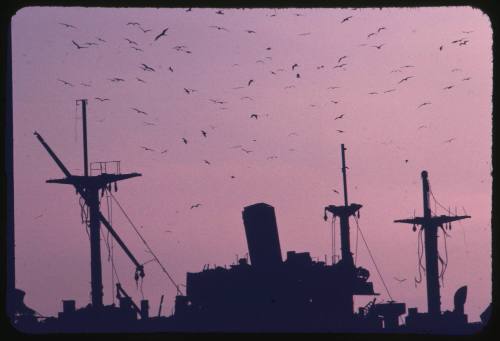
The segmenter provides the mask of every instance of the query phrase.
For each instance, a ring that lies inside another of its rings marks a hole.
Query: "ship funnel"
[[[467,295],[467,286],[463,286],[457,290],[454,296],[454,312],[461,314],[464,314],[464,307]]]
[[[251,264],[253,267],[261,269],[270,269],[282,263],[282,259],[278,233],[274,207],[265,203],[259,203],[245,207],[242,213],[246,236]]]

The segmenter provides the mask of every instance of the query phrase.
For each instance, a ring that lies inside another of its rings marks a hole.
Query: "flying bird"
[[[155,37],[154,41],[156,41],[163,36],[165,36],[167,31],[170,28],[165,28],[162,32]]]
[[[343,67],[347,65],[346,63],[342,63],[344,64],[340,64],[333,67],[335,70],[335,68],[339,68]]]
[[[258,114],[252,114],[251,113],[250,118],[253,118],[258,119]]]
[[[128,41],[129,44],[138,45],[137,42],[134,41],[128,38],[123,38]]]
[[[191,205],[190,209],[196,208],[201,206],[201,204],[197,203],[198,204]]]
[[[343,23],[347,21],[353,17],[354,16],[349,16],[345,18],[340,22]]]
[[[390,90],[385,90],[384,93],[387,93],[395,91],[397,89],[388,89]]]
[[[77,28],[73,25],[65,23],[58,23],[61,25],[65,26],[67,28],[71,28],[75,29]]]
[[[372,95],[378,94],[378,92],[370,92],[367,94]]]
[[[107,41],[99,37],[96,37],[97,40],[101,42],[105,42]]]
[[[413,76],[409,76],[407,77],[406,77],[400,80],[398,83],[399,84],[410,79],[411,78],[415,77]]]
[[[168,149],[163,149],[165,150],[161,151],[161,154],[164,154],[168,152]]]
[[[134,46],[129,46],[132,48],[137,51],[143,52],[143,50],[139,48]]]
[[[346,57],[348,56],[343,56],[339,58],[337,63],[340,63],[342,59],[348,58]]]
[[[384,44],[379,44],[381,45],[375,45],[371,47],[374,47],[380,50],[381,48]]]
[[[129,22],[125,25],[130,26],[128,25],[133,26],[140,26],[140,23],[136,22]]]
[[[192,11],[192,8],[189,8],[185,10],[185,12],[189,12]]]
[[[221,26],[220,26],[213,25],[208,27],[212,28],[216,28],[218,30],[223,30],[229,32],[229,30]]]
[[[186,138],[182,138],[183,143],[185,144],[189,143],[188,142]]]
[[[341,133],[345,133],[344,132],[343,130],[338,130],[337,128],[337,132]]]
[[[401,67],[399,68],[411,68],[416,66],[413,65],[405,65]]]
[[[309,32],[305,32],[307,33],[301,33],[297,35],[304,36],[312,34]]]
[[[251,30],[244,30],[248,33],[250,34],[253,33],[257,33],[255,31]]]
[[[339,191],[335,189],[332,189],[332,191],[338,194],[339,194]]]
[[[153,30],[151,29],[143,29],[140,25],[139,27],[143,33],[147,33],[148,32]]]
[[[82,46],[77,43],[73,40],[72,39],[72,43],[79,49],[86,48],[88,48],[88,46]]]
[[[255,81],[252,79],[250,79],[248,83],[248,87],[249,86]]]
[[[196,90],[195,89],[185,88],[184,87],[184,91],[188,94],[192,93],[190,92],[195,92]]]
[[[150,67],[143,63],[140,67],[143,67],[141,68],[145,71],[154,71],[152,72],[156,71],[151,67]]]
[[[294,68],[300,66],[296,63],[292,65],[292,70],[296,69]]]
[[[334,120],[341,119],[344,117],[344,114],[342,114],[334,118]]]
[[[65,85],[67,85],[73,87],[73,84],[69,82],[65,81],[61,79],[59,79],[57,80],[61,82]]]
[[[451,138],[449,139],[444,141],[443,143],[451,143],[454,139],[455,141],[455,138]]]
[[[209,165],[211,164],[208,160],[204,160],[205,163]]]
[[[430,102],[425,102],[421,104],[417,107],[420,108],[426,105],[430,105],[432,103]]]
[[[111,100],[108,98],[95,97],[95,99],[101,101],[102,102]]]
[[[140,78],[136,77],[137,81],[144,83],[146,83],[146,81],[145,81]]]
[[[367,38],[369,38],[377,33],[371,33],[367,35]]]
[[[443,50],[443,46],[442,44],[439,48],[440,52],[441,51]]]
[[[169,71],[174,72],[173,68],[170,66],[169,65],[169,69],[168,67]]]
[[[80,85],[87,87],[91,87],[91,85],[86,83],[81,82]]]
[[[219,10],[216,12],[215,13],[220,15],[224,15],[224,12],[221,10]]]
[[[242,150],[246,153],[248,153],[246,154],[253,152],[250,150],[248,150],[244,148],[241,148],[241,150]]]
[[[300,74],[298,72],[296,75],[296,78],[300,78]]]
[[[245,96],[240,98],[241,100],[246,99],[254,101],[252,100],[254,99],[248,96]]]
[[[378,28],[377,32],[379,32],[386,29],[386,27],[382,27]]]
[[[113,82],[118,82],[125,81],[124,79],[115,77],[110,79],[109,80]]]
[[[156,124],[155,123],[143,121],[143,125],[148,126],[156,126]]]
[[[443,90],[448,90],[454,87],[454,85],[451,85],[444,87]]]
[[[462,81],[466,81],[471,79],[471,77],[465,77],[467,78],[463,78]]]
[[[284,89],[294,88],[296,86],[292,85],[288,85],[290,86],[285,86]]]
[[[207,133],[203,130],[201,130],[202,135],[206,138],[207,137]]]
[[[332,89],[333,90],[341,87],[335,86],[331,86],[326,89]]]
[[[144,115],[148,115],[149,114],[145,112],[136,108],[132,108],[130,109],[136,111],[136,113],[140,113]]]
[[[142,146],[139,147],[143,149],[146,151],[154,151],[154,150],[148,147]]]

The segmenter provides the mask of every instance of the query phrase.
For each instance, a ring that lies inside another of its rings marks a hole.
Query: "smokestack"
[[[245,228],[246,236],[251,264],[254,268],[267,269],[272,268],[281,264],[282,259],[274,207],[265,203],[259,203],[245,207],[242,214]]]

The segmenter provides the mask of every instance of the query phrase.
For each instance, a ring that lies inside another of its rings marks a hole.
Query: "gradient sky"
[[[44,182],[63,175],[32,133],[37,130],[74,174],[82,174],[81,108],[75,106],[75,99],[88,98],[89,161],[121,160],[121,172],[140,172],[142,177],[121,182],[116,197],[177,282],[185,285],[186,272],[200,272],[205,264],[229,265],[247,252],[241,213],[244,206],[263,201],[275,207],[283,257],[288,250],[309,251],[315,259],[332,261],[331,222],[323,222],[323,206],[343,203],[334,189],[341,190],[340,143],[347,145],[349,201],[362,204],[360,226],[393,298],[426,312],[425,281],[417,286],[417,235],[408,224],[394,224],[393,220],[422,214],[421,170],[428,170],[432,192],[442,205],[473,218],[454,224],[447,243],[449,261],[441,293],[442,310],[453,309],[453,294],[461,285],[469,285],[465,311],[474,322],[491,301],[491,228],[492,32],[487,15],[470,7],[366,9],[226,9],[219,15],[216,9],[122,9],[33,7],[20,10],[12,19],[15,225],[16,241],[16,287],[27,291],[25,302],[43,315],[54,315],[61,310],[61,299],[76,299],[79,307],[90,301],[90,273],[89,244],[74,188]],[[162,294],[166,295],[163,314],[170,315],[176,290],[154,262],[146,264],[143,292],[155,312]],[[113,226],[141,263],[152,258],[115,204],[112,217]],[[114,257],[122,285],[136,301],[142,297],[133,280],[134,266],[116,245]],[[356,263],[368,269],[380,302],[389,299],[363,244],[359,239]],[[103,241],[104,303],[111,304],[111,268]],[[351,220],[351,247],[355,253],[356,225]],[[431,200],[434,214],[447,213]],[[97,43],[78,50],[71,40],[80,44]],[[168,27],[167,34],[154,42],[154,37]],[[355,303],[364,305],[370,297],[361,297]],[[156,71],[142,71],[142,62]],[[439,248],[444,256],[443,238],[439,237]],[[123,78],[125,82],[110,82],[113,77]],[[128,22],[139,22],[146,32]],[[148,115],[137,113],[131,107],[145,111]],[[187,95],[183,88],[198,90]],[[94,97],[110,98],[103,103]]]

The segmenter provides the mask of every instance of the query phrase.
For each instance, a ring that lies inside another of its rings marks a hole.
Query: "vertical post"
[[[87,100],[85,99],[81,99],[82,107],[82,113],[83,133],[83,143],[84,163],[84,176],[88,176],[88,160],[87,139],[87,125],[86,110]]]
[[[345,158],[345,153],[346,147],[345,149],[344,144],[341,144],[341,148],[342,164],[343,181],[344,197],[344,204],[347,208],[348,204],[347,187],[346,173]]]
[[[90,216],[90,240],[91,262],[91,290],[92,306],[95,308],[99,308],[103,306],[103,289],[102,280],[101,259],[100,236],[100,217],[99,204],[98,189],[95,187],[87,188],[89,212]]]
[[[424,222],[423,226],[424,230],[425,247],[426,267],[427,300],[428,306],[428,313],[435,316],[440,315],[440,291],[438,269],[437,231],[438,227],[431,219],[431,211],[429,205],[429,191],[428,174],[426,171],[422,171],[421,176],[422,176],[423,190],[424,216]]]

